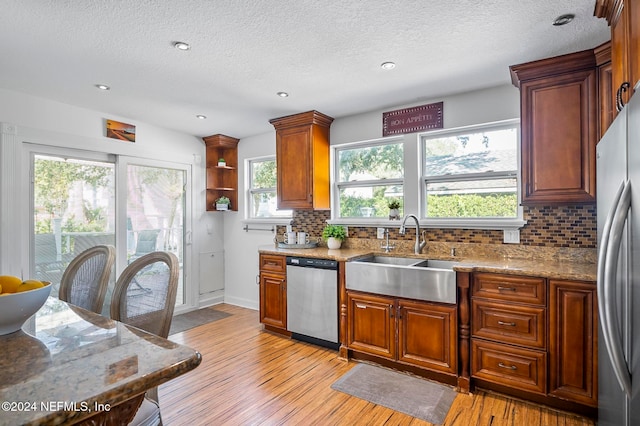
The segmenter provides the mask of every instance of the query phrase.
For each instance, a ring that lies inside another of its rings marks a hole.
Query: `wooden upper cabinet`
[[[326,210],[330,209],[330,198],[329,129],[333,119],[316,111],[310,111],[303,113],[269,120],[276,130],[277,195],[279,209],[303,209]]]
[[[613,93],[612,65],[611,62],[611,42],[608,41],[593,49],[596,57],[597,72],[598,102],[599,106],[598,113],[598,137],[602,138],[608,128],[613,121],[616,114],[616,108],[615,97]]]
[[[594,15],[606,19],[611,28],[612,93],[614,100],[618,106],[618,110],[629,101],[635,85],[640,79],[640,0],[596,0]]]
[[[521,98],[522,191],[522,205],[561,205],[595,203],[595,147],[597,140],[598,103],[596,94],[597,82],[597,71],[594,50],[580,52],[531,62],[510,67],[513,85],[520,88]]]

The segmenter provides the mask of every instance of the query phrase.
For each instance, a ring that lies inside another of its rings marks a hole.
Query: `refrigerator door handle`
[[[625,186],[624,180],[620,185],[613,198],[610,209],[607,214],[603,228],[600,243],[598,254],[597,273],[597,289],[598,315],[602,330],[601,337],[608,353],[611,354],[612,352],[611,348],[612,344],[610,339],[609,328],[607,321],[608,316],[606,312],[606,290],[607,286],[605,282],[605,266],[607,258],[607,250],[610,237],[611,225],[623,191]]]
[[[603,290],[599,295],[599,308],[605,345],[611,359],[614,372],[622,390],[631,398],[631,379],[627,363],[624,357],[621,334],[614,310],[615,304],[615,289],[619,252],[623,237],[623,230],[631,202],[631,184],[627,182],[622,186],[622,191],[615,204],[615,212],[611,221],[609,232],[606,241],[603,234],[602,244],[606,244],[603,272],[598,271],[598,291]],[[602,281],[602,289],[600,284]]]
[[[608,241],[609,241],[612,221],[621,196],[625,186],[625,182],[622,182],[615,195],[610,209],[605,220],[602,233],[598,255],[597,272],[597,290],[599,294],[604,290],[604,270],[606,258]],[[605,312],[601,309],[605,306],[601,303],[598,303],[600,316]]]

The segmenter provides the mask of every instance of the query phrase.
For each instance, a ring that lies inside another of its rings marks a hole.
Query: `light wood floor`
[[[332,390],[330,385],[356,364],[338,360],[334,351],[295,341],[263,331],[256,311],[223,304],[215,307],[232,315],[226,318],[179,333],[170,337],[173,341],[195,348],[202,354],[203,360],[198,368],[160,387],[160,402],[165,425],[311,425],[431,425],[429,423],[369,402]],[[591,420],[492,394],[480,392],[472,395],[458,394],[445,420],[444,426],[493,425],[595,425]]]

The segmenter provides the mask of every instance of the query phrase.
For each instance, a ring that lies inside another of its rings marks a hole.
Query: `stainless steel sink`
[[[420,259],[377,255],[351,261],[346,263],[346,289],[355,290],[385,295],[421,300],[456,304],[456,274],[453,268],[458,262],[437,260],[424,260]]]
[[[451,269],[453,269],[454,266],[459,264],[459,262],[454,261],[438,260],[434,260],[430,259],[428,260],[420,261],[411,265],[414,266],[428,268]]]
[[[359,262],[382,264],[397,265],[406,266],[414,264],[421,261],[420,259],[412,258],[396,257],[388,256],[372,256],[356,260]]]

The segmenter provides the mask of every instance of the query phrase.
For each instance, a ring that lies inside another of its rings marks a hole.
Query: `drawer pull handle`
[[[510,365],[510,366],[505,364],[501,362],[498,365],[499,367],[512,370],[516,370],[518,368],[514,365]]]
[[[516,288],[512,287],[507,287],[499,286],[497,287],[499,291],[516,291]]]
[[[514,322],[510,322],[498,321],[498,324],[501,325],[506,326],[510,326],[515,327],[516,325],[516,323]]]
[[[366,305],[362,304],[356,303],[356,307],[360,309],[366,309],[367,307]]]

